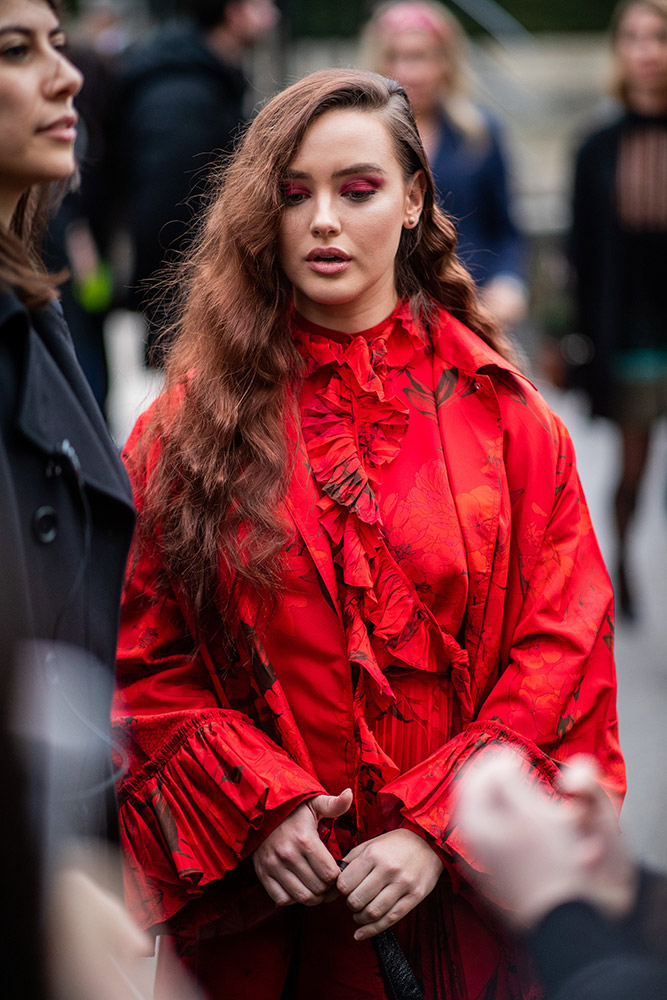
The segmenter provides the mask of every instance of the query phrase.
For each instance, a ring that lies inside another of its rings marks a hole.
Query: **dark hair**
[[[178,0],[178,9],[180,13],[190,18],[204,31],[214,28],[224,21],[227,7],[238,0]]]
[[[183,310],[167,360],[167,391],[148,417],[143,437],[129,464],[136,463],[137,476],[151,449],[155,462],[138,505],[142,509],[137,538],[157,539],[168,578],[186,595],[201,632],[211,635],[220,625],[219,594],[230,593],[230,580],[270,594],[280,581],[281,558],[289,533],[280,515],[280,502],[286,492],[292,465],[287,428],[296,405],[294,390],[300,365],[287,321],[292,289],[278,263],[278,236],[284,205],[281,182],[311,123],[330,110],[349,109],[380,115],[388,128],[406,179],[423,169],[426,179],[426,195],[418,227],[403,230],[395,263],[398,295],[409,298],[416,317],[428,324],[439,302],[502,354],[512,353],[491,318],[478,303],[474,282],[455,254],[455,226],[436,206],[432,177],[406,94],[396,82],[372,73],[347,68],[315,72],[275,96],[253,120],[238,151],[222,171],[196,250],[182,268]]]

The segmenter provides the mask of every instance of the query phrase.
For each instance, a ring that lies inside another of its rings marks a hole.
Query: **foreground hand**
[[[517,927],[530,927],[557,905],[575,899],[588,901],[609,916],[619,916],[629,909],[635,889],[636,872],[623,844],[613,807],[598,782],[594,761],[587,758],[574,758],[559,775],[558,786],[563,799],[552,798],[526,774],[526,769],[513,751],[506,751],[471,764],[460,785],[460,799],[456,817],[459,829],[482,872],[470,869],[467,877],[485,897],[499,908],[506,922]]]
[[[281,907],[295,903],[312,906],[323,902],[339,873],[339,869],[334,859],[319,837],[318,826],[321,819],[338,817],[346,812],[352,804],[353,796],[349,788],[336,796],[320,795],[303,803],[278,826],[255,852],[253,858],[256,874],[272,900]]]
[[[87,1000],[92,997],[102,1000],[134,1000],[138,997],[152,997],[151,981],[153,972],[152,966],[144,960],[153,955],[154,942],[135,925],[118,899],[80,870],[67,868],[56,875],[48,901],[47,948],[50,995],[56,1000]],[[194,997],[194,991],[182,993],[183,998]]]
[[[394,925],[428,895],[436,885],[444,866],[435,852],[421,837],[409,830],[398,829],[381,835],[354,848],[345,858],[346,866],[338,878],[337,885],[353,912],[355,922],[361,925],[353,937],[358,940],[369,938]]]

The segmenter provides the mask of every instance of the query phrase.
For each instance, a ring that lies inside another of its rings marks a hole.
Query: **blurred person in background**
[[[649,453],[650,438],[657,420],[667,414],[667,0],[627,0],[616,8],[610,29],[615,68],[614,93],[622,107],[616,119],[587,138],[576,156],[571,244],[580,329],[592,342],[591,361],[581,371],[594,414],[612,418],[619,427],[622,443],[622,468],[615,496],[615,516],[617,535],[616,592],[620,610],[630,620],[638,614],[628,569],[627,539]]]
[[[480,287],[483,300],[501,326],[510,330],[525,316],[527,293],[523,278],[523,244],[512,217],[507,171],[500,127],[490,115],[473,104],[467,94],[466,65],[467,40],[456,18],[441,4],[427,0],[402,0],[381,5],[374,11],[361,36],[361,64],[398,81],[406,88],[434,177],[440,205],[454,219],[458,234],[457,251]]]
[[[592,759],[580,755],[562,767],[555,784],[562,797],[549,796],[527,778],[527,761],[518,753],[500,747],[484,751],[464,772],[460,781],[456,818],[472,862],[470,880],[508,926],[527,941],[550,1000],[663,1000],[667,995],[667,877],[638,864],[631,858],[619,829],[615,810],[600,785],[600,774]]]
[[[451,813],[461,768],[486,745],[521,745],[529,758],[531,779],[550,788],[559,765],[579,750],[595,754],[611,796],[622,798],[626,779],[617,737],[611,586],[593,533],[568,432],[514,363],[510,343],[478,301],[475,283],[455,254],[456,228],[437,206],[433,180],[407,96],[398,83],[369,72],[340,69],[314,72],[272,99],[254,119],[222,177],[195,250],[180,271],[184,308],[168,357],[165,391],[139,419],[124,450],[139,513],[121,615],[113,731],[131,759],[119,787],[121,827],[128,867],[128,904],[141,926],[168,934],[209,998],[383,1000],[388,994],[372,942],[392,927],[429,1000],[536,1000],[539,993],[513,942],[476,902],[458,869],[461,844]]]
[[[45,1000],[130,1000],[138,995],[129,981],[151,946],[112,895],[98,865],[84,871],[79,844],[88,843],[91,857],[114,855],[119,881],[117,812],[109,726],[122,577],[135,520],[127,476],[75,354],[57,297],[57,278],[46,273],[38,253],[47,213],[74,173],[77,114],[73,104],[82,84],[81,74],[64,55],[65,35],[51,0],[0,0],[0,553],[0,733],[3,816],[0,841],[5,870],[0,905],[3,996]],[[55,716],[66,725],[46,726]],[[76,731],[76,750],[67,742]]]
[[[163,350],[156,342],[157,333],[170,322],[176,288],[173,282],[162,296],[150,286],[165,263],[176,260],[187,249],[201,214],[209,167],[225,152],[229,152],[245,118],[244,98],[249,84],[242,64],[250,49],[266,38],[279,17],[273,0],[180,0],[178,8],[183,17],[158,29],[150,40],[130,49],[123,64],[119,111],[119,169],[124,181],[122,211],[131,242],[133,261],[129,306],[143,313],[147,324],[145,358],[148,366],[161,367]]]
[[[115,105],[118,85],[117,54],[109,51],[108,44],[98,48],[98,40],[87,27],[86,11],[68,48],[69,57],[83,75],[83,85],[74,102],[79,116],[75,151],[79,177],[75,188],[67,193],[49,223],[43,248],[43,259],[52,272],[67,271],[67,276],[60,286],[61,304],[79,362],[105,418],[109,376],[105,338],[105,321],[114,298],[114,284],[110,260],[111,242],[114,231],[114,211],[119,185],[114,159],[117,144],[115,140]],[[94,7],[92,13],[102,13],[102,8]]]

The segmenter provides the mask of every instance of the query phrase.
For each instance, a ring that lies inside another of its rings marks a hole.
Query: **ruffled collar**
[[[417,350],[426,346],[429,340],[419,324],[414,321],[409,300],[400,300],[389,316],[373,327],[353,334],[349,334],[319,326],[307,320],[295,311],[290,318],[294,341],[306,367],[306,374],[310,375],[319,368],[332,363],[349,368],[355,375],[360,387],[365,391],[382,393],[382,381],[389,367],[403,368],[408,364]]]
[[[394,698],[382,668],[396,660],[413,669],[440,671],[451,665],[455,687],[467,668],[467,655],[451,635],[442,632],[388,546],[376,492],[382,480],[382,468],[397,458],[408,427],[409,411],[396,379],[409,367],[418,351],[430,352],[430,340],[412,316],[409,302],[401,301],[387,319],[371,329],[348,336],[312,324],[295,314],[292,318],[293,338],[306,367],[306,391],[302,397],[301,424],[312,472],[320,492],[319,519],[330,539],[334,561],[338,568],[350,660],[360,665],[367,682],[356,691],[360,697],[365,687],[379,709],[387,707]]]

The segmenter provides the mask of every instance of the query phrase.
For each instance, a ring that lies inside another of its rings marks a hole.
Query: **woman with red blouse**
[[[468,859],[453,819],[459,771],[472,756],[510,745],[521,751],[530,778],[550,790],[559,767],[580,750],[597,756],[609,794],[620,804],[625,777],[617,739],[611,591],[579,483],[569,434],[513,362],[512,353],[478,303],[473,281],[455,257],[455,227],[435,206],[432,178],[405,93],[395,82],[361,71],[325,69],[287,88],[258,114],[222,175],[185,276],[182,312],[161,397],[140,418],[124,451],[139,514],[125,588],[114,719],[131,761],[118,793],[131,909],[145,927],[168,936],[208,998],[380,1000],[388,995],[372,941],[391,927],[429,1000],[540,997],[530,969],[466,880]]]

